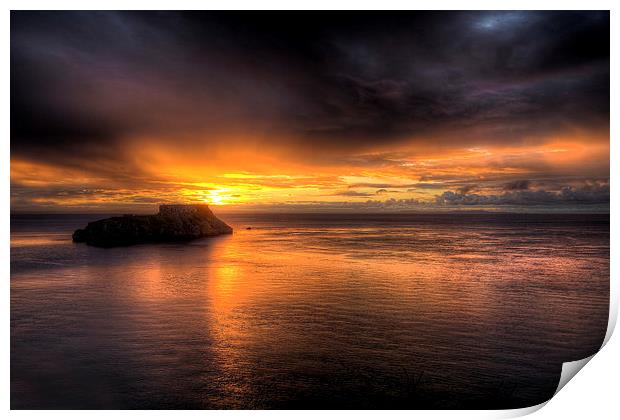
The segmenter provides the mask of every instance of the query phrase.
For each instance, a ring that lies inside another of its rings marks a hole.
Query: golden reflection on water
[[[253,379],[263,367],[256,357],[264,352],[271,356],[309,352],[321,354],[321,349],[342,346],[342,350],[348,351],[347,346],[354,342],[363,348],[373,348],[376,337],[362,335],[366,327],[365,313],[379,314],[387,310],[408,313],[421,322],[432,322],[432,318],[441,319],[459,330],[442,332],[448,337],[479,332],[476,327],[493,317],[493,299],[497,299],[496,291],[485,281],[472,281],[472,273],[481,268],[474,263],[466,269],[467,277],[455,273],[455,264],[448,263],[439,252],[428,252],[420,259],[406,261],[396,258],[357,258],[353,255],[323,252],[316,249],[254,251],[265,234],[243,231],[215,243],[208,256],[213,262],[205,272],[206,283],[205,294],[207,322],[215,343],[213,349],[223,377],[236,379],[222,383],[225,390],[234,399],[252,399],[256,389]],[[332,334],[350,322],[358,323],[360,336],[334,338]],[[402,328],[407,329],[407,321],[398,317],[389,322],[403,323]],[[306,330],[291,324],[296,322],[314,328]],[[436,332],[440,336],[443,326],[439,325]],[[447,320],[459,313],[460,319]],[[337,322],[331,319],[336,314]]]

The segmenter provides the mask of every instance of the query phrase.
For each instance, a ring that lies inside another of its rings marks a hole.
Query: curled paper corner
[[[597,353],[585,358],[573,361],[563,363],[560,377],[558,385],[552,397],[548,400],[533,406],[516,409],[507,410],[502,413],[501,418],[513,418],[525,416],[533,413],[541,409],[578,373]],[[610,333],[609,328],[607,333]]]
[[[574,376],[594,357],[596,353],[590,356],[579,360],[568,362],[563,363],[562,368],[560,379],[554,395],[555,396]]]
[[[613,334],[615,329],[618,316],[618,304],[617,295],[614,291],[613,285],[611,285],[610,292],[610,297],[609,316],[606,334],[601,347],[602,349],[606,345]]]
[[[563,363],[560,377],[558,385],[552,397],[548,400],[542,403],[533,406],[510,410],[506,410],[501,418],[511,418],[524,416],[536,412],[546,405],[587,363],[607,344],[613,334],[616,326],[618,315],[618,301],[617,296],[614,292],[613,282],[611,284],[610,297],[609,316],[606,334],[599,350],[593,354],[585,358],[573,361]]]
[[[515,418],[525,416],[533,413],[541,409],[580,371],[594,356],[594,354],[586,358],[574,361],[563,363],[560,379],[557,387],[553,395],[550,399],[539,404],[528,407],[506,410],[500,413],[499,418]]]
[[[504,418],[513,418],[522,417],[533,413],[539,410],[547,404],[551,400],[547,400],[547,401],[528,407],[513,409],[503,410],[500,415],[495,417]]]
[[[591,360],[608,342],[612,335],[615,329],[617,319],[618,309],[617,302],[614,295],[612,293],[610,297],[611,297],[609,313],[609,317],[606,334],[600,349],[595,353],[588,357],[578,360],[563,363],[560,379],[557,387],[554,396]]]

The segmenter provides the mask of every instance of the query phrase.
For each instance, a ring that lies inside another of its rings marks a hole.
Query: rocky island
[[[161,204],[159,208],[159,213],[152,215],[127,215],[90,222],[84,229],[79,229],[74,232],[72,237],[74,242],[84,242],[89,245],[103,247],[123,246],[144,243],[171,242],[186,241],[208,236],[213,236],[232,233],[233,229],[224,222],[216,217],[207,205],[167,205]]]

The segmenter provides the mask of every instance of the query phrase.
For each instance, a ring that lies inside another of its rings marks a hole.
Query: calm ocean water
[[[609,298],[609,215],[584,215],[428,214],[424,215],[234,215],[221,217],[236,229],[233,235],[204,239],[185,244],[161,244],[102,249],[71,243],[70,234],[97,216],[12,216],[11,224],[11,408],[505,408],[529,406],[550,398],[558,383],[562,362],[588,357],[600,347],[606,330]]]

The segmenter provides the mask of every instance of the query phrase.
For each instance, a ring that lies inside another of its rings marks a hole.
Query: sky
[[[544,212],[606,212],[609,208],[610,29],[608,12],[266,12],[11,12],[11,212],[152,212],[158,203],[207,203],[226,211],[437,211],[470,210]]]

